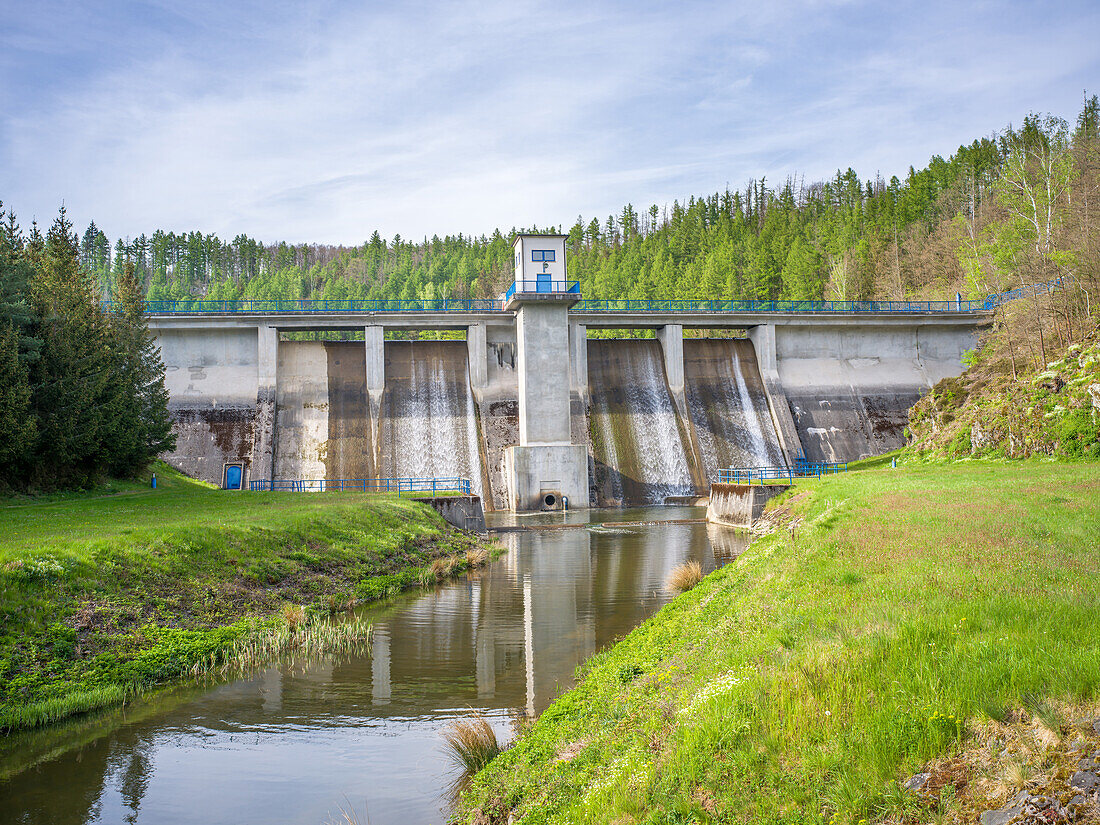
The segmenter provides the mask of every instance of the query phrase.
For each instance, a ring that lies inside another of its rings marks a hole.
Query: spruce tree
[[[0,489],[21,485],[27,473],[35,443],[36,423],[31,410],[31,390],[28,379],[27,368],[20,358],[19,345],[20,337],[12,323],[0,324]]]
[[[103,474],[102,446],[114,433],[110,405],[104,405],[112,378],[112,354],[108,345],[104,315],[98,303],[93,280],[80,268],[78,243],[62,207],[36,257],[35,273],[31,286],[32,302],[40,320],[38,332],[42,342],[41,357],[32,369],[33,406],[38,420],[36,483],[45,486],[87,486]]]
[[[132,476],[142,471],[160,453],[174,448],[175,441],[168,409],[168,394],[164,381],[164,367],[155,341],[146,324],[144,300],[133,262],[125,261],[116,283],[114,304],[110,319],[111,342],[115,363],[115,383],[110,392],[111,400],[120,406],[116,409],[119,425],[116,435],[105,447],[108,472],[114,476]]]

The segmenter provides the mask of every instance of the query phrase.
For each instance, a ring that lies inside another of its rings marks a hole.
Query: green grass
[[[311,613],[326,614],[436,578],[431,564],[440,557],[456,557],[447,572],[465,570],[465,555],[477,542],[449,528],[430,507],[397,497],[359,494],[229,493],[189,479],[159,464],[157,491],[142,485],[115,482],[111,490],[54,497],[46,501],[7,499],[0,508],[0,730],[46,724],[68,715],[110,705],[135,692],[182,677],[200,662],[211,662],[272,623],[286,604],[306,606]]]
[[[1083,703],[1100,696],[1100,463],[970,461],[867,469],[800,484],[780,502],[798,521],[757,541],[737,561],[710,575],[612,648],[586,662],[578,686],[563,695],[503,754],[476,777],[458,817],[464,821],[570,822],[675,823],[716,821],[810,823],[902,820],[916,800],[898,785],[927,760],[960,747],[971,724],[1012,707],[1042,708],[1048,700]]]

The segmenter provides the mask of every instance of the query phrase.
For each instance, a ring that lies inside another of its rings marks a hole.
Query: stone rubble
[[[1076,793],[1064,805],[1056,798],[1022,791],[1008,806],[983,812],[980,819],[981,825],[1053,825],[1076,822],[1085,809],[1090,808],[1094,810],[1100,805],[1100,750],[1091,755],[1087,755],[1078,761],[1077,769],[1069,780],[1070,788]],[[1100,734],[1100,718],[1091,725],[1095,732]]]

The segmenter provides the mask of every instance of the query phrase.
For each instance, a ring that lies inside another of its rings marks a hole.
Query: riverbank
[[[936,799],[902,786],[932,759],[987,741],[993,727],[1018,718],[1049,732],[1056,748],[1073,713],[1095,712],[1100,692],[1100,578],[1095,575],[1100,543],[1100,463],[1032,460],[1009,462],[906,463],[804,482],[771,506],[785,511],[780,528],[756,541],[737,561],[719,569],[614,646],[588,660],[578,685],[560,698],[520,735],[518,743],[477,776],[457,818],[469,822],[690,822],[697,821],[802,822],[917,821],[948,810],[971,810],[968,793],[998,794],[960,758],[956,774],[936,786]],[[1053,767],[1054,751],[1033,744],[1013,751],[1016,778],[1024,782]]]
[[[493,549],[448,526],[430,507],[391,496],[354,494],[310,495],[223,492],[160,465],[157,489],[122,482],[92,493],[56,496],[47,500],[7,499],[0,506],[0,729],[35,727],[78,713],[115,704],[140,691],[203,670],[217,669],[228,655],[244,655],[245,643],[264,630],[307,627],[317,619],[421,583],[430,583],[484,562]]]

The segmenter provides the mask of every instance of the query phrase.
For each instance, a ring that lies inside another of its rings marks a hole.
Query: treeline
[[[87,487],[106,477],[131,477],[145,469],[157,454],[175,445],[168,413],[163,364],[144,318],[144,289],[131,262],[124,262],[112,279],[114,303],[110,311],[104,310],[94,272],[82,264],[79,241],[62,209],[44,238],[35,226],[26,238],[11,211],[0,226],[0,489],[21,491]]]
[[[1004,175],[1020,146],[1051,140],[1060,141],[1071,177],[1083,171],[1072,160],[1090,140],[1097,110],[1096,96],[1086,101],[1074,130],[1054,118],[1027,117],[1021,127],[961,147],[947,159],[936,156],[922,169],[911,168],[905,178],[862,180],[851,168],[822,183],[789,178],[776,188],[755,180],[739,191],[724,191],[638,212],[632,204],[603,219],[579,217],[568,231],[570,276],[580,281],[586,296],[604,298],[946,298],[958,291],[975,298],[1013,284],[1018,274],[1003,266],[976,270],[973,253],[983,227],[1001,218],[1008,194]],[[106,298],[128,262],[132,264],[149,298],[388,298],[489,297],[500,293],[512,279],[511,241],[516,229],[480,237],[438,236],[415,242],[397,236],[387,241],[376,230],[364,244],[354,247],[265,244],[241,235],[228,242],[209,234],[160,232],[113,244],[93,223],[81,237],[80,258]],[[1060,194],[1068,204],[1072,182]]]

